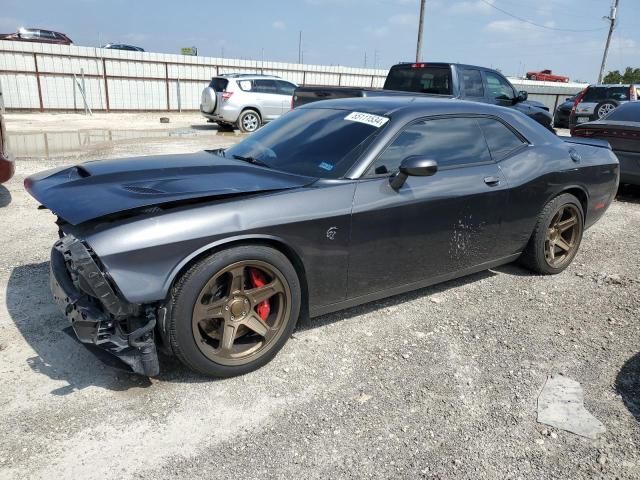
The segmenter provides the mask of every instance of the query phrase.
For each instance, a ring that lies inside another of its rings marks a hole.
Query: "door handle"
[[[500,184],[500,178],[496,176],[486,176],[488,177],[484,177],[484,182],[489,186],[496,186]]]

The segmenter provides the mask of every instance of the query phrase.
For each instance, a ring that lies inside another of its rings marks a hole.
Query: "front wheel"
[[[274,249],[258,245],[246,245],[221,251],[197,263],[183,275],[172,290],[169,336],[172,351],[187,367],[206,375],[216,377],[228,377],[240,375],[256,370],[271,360],[284,345],[292,333],[298,319],[301,303],[301,293],[300,282],[295,269],[284,254]]]
[[[568,267],[577,253],[584,232],[584,214],[580,201],[574,196],[570,194],[562,194],[550,201],[543,209],[538,218],[534,232],[520,260],[526,267],[540,274],[558,274]]]

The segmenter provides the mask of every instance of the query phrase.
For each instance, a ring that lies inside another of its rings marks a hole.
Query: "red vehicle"
[[[17,33],[5,34],[0,34],[0,40],[24,41],[68,45],[73,45],[72,40],[65,34],[49,30],[30,28],[20,28]]]
[[[556,82],[569,83],[569,77],[553,74],[551,70],[543,70],[536,72],[534,71],[526,73],[526,78],[531,80]]]
[[[9,159],[8,154],[6,148],[6,132],[2,115],[0,113],[0,183],[4,183],[14,176],[15,169],[15,165],[13,160]]]

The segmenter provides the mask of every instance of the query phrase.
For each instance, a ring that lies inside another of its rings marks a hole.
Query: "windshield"
[[[432,66],[417,67],[403,66],[401,67],[395,67],[390,70],[384,85],[384,90],[393,90],[433,94],[452,95],[450,67]]]
[[[623,121],[640,122],[640,102],[629,102],[618,107],[610,112],[605,118],[608,120],[619,121]]]
[[[296,174],[314,177],[335,179],[344,176],[364,150],[387,123],[388,118],[374,115],[343,110],[312,108],[305,108],[291,111],[257,131],[241,142],[225,151],[224,157],[248,161],[271,168]]]

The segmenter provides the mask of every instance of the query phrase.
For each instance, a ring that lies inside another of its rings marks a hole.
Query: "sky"
[[[302,30],[304,63],[318,64],[386,68],[397,62],[414,60],[420,0],[180,0],[1,0],[0,33],[15,32],[19,26],[46,28],[67,33],[76,45],[95,46],[108,42],[133,44],[154,52],[179,53],[181,47],[197,46],[201,56],[209,56],[292,62],[297,62],[299,34]],[[608,15],[612,0],[427,0],[422,57],[423,61],[450,61],[493,67],[508,75],[523,75],[526,71],[548,69],[570,76],[572,80],[594,82],[597,78],[608,27],[603,17]],[[640,17],[640,0],[620,0],[617,27],[614,34],[606,70],[623,69],[627,66],[640,67],[640,29],[634,27]],[[498,8],[524,20],[515,19]]]

